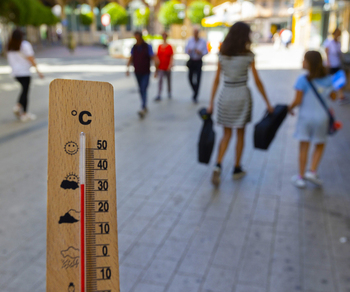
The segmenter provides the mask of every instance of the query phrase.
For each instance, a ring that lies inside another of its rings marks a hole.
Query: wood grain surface
[[[86,226],[91,226],[86,231],[87,291],[119,291],[119,276],[117,230],[115,154],[114,105],[113,88],[109,83],[99,82],[55,79],[50,85],[49,116],[47,221],[47,292],[68,291],[80,292],[80,223],[79,158],[79,137],[81,132],[86,133],[86,155],[87,161],[86,186]],[[103,188],[103,182],[108,181],[108,189]],[[103,189],[99,190],[100,181]]]

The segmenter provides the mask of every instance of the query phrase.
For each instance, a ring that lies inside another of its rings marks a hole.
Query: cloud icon
[[[61,184],[61,188],[66,189],[71,189],[75,190],[75,189],[79,188],[79,187],[78,183],[77,183],[73,181],[63,180]]]
[[[80,217],[80,213],[73,209],[70,210],[62,216],[61,215],[58,223],[60,224],[65,223],[75,223],[79,221]]]
[[[73,248],[75,247],[69,246],[67,250],[63,250],[61,251],[61,255],[65,258],[70,257],[68,258],[74,259],[79,258],[80,254],[79,249]]]

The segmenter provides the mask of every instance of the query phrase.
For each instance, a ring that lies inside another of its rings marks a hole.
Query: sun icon
[[[79,182],[79,178],[76,174],[72,173],[69,173],[65,178],[65,180],[72,182],[80,183]]]
[[[73,155],[77,153],[79,149],[78,145],[76,145],[78,144],[72,141],[69,141],[69,142],[65,144],[64,148],[66,153],[70,155]]]

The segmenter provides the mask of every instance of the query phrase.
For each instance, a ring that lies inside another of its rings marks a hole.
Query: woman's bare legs
[[[223,159],[225,153],[229,144],[232,134],[232,129],[230,128],[224,127],[224,134],[221,140],[219,147],[218,155],[217,160],[217,167],[214,169],[212,177],[212,182],[215,187],[217,187],[219,186],[221,181],[220,177],[221,171],[221,163]]]
[[[307,161],[308,156],[309,144],[310,144],[309,142],[305,142],[301,141],[300,143],[299,150],[299,175],[303,177],[305,173]]]
[[[244,145],[245,128],[238,128],[237,131],[237,135],[236,152],[235,163],[235,167],[239,167],[240,165],[242,153],[243,153]]]
[[[324,150],[324,148],[325,144],[316,144],[315,147],[312,158],[310,170],[313,172],[316,172],[319,164],[321,160]]]
[[[223,158],[229,144],[232,134],[232,128],[230,128],[224,127],[224,135],[221,140],[219,147],[218,155],[217,159],[217,163],[221,164]]]

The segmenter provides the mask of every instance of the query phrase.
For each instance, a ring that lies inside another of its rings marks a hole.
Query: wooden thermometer
[[[47,292],[119,292],[119,276],[117,230],[116,199],[115,144],[113,86],[104,82],[97,82],[55,79],[50,85],[49,116],[48,172],[47,243]]]

